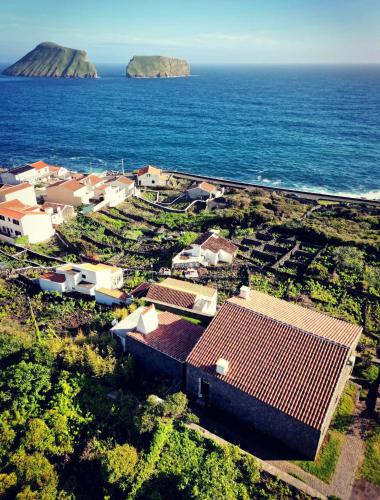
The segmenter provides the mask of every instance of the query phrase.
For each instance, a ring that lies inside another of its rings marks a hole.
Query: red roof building
[[[335,408],[352,368],[354,351],[361,333],[361,328],[325,315],[258,292],[246,290],[244,295],[226,301],[188,357],[186,382],[188,391],[206,402],[241,419],[250,425],[283,441],[289,446],[312,458],[316,455],[327,430]]]

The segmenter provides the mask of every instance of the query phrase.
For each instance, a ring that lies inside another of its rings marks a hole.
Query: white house
[[[225,238],[217,234],[217,232],[210,231],[197,238],[190,246],[190,247],[183,250],[172,259],[172,267],[185,268],[203,266],[215,266],[221,263],[231,264],[236,256],[238,247]]]
[[[221,189],[214,185],[207,182],[202,182],[198,184],[190,187],[187,191],[188,196],[191,200],[200,199],[204,200],[205,199],[218,198],[224,194],[224,190],[222,187]]]
[[[41,289],[46,291],[69,292],[77,292],[87,295],[96,296],[96,290],[114,290],[120,288],[123,284],[123,272],[121,268],[104,264],[81,263],[79,264],[67,264],[56,268],[56,271],[52,273],[47,273],[40,277],[39,282]]]
[[[46,190],[45,201],[49,202],[58,203],[66,205],[70,205],[75,207],[89,204],[94,195],[94,191],[93,187],[84,184],[74,179],[63,181],[59,181],[47,187]]]
[[[137,186],[154,187],[158,187],[167,185],[168,176],[162,172],[162,170],[154,166],[148,165],[138,170],[137,175]]]
[[[45,202],[42,206],[45,212],[51,214],[52,224],[55,225],[59,225],[68,220],[75,217],[75,211],[73,206],[50,202]]]
[[[0,202],[15,200],[18,200],[27,205],[36,205],[37,203],[34,187],[27,182],[22,182],[24,183],[14,185],[6,184],[0,185]]]
[[[40,174],[38,170],[29,165],[13,168],[5,172],[1,173],[1,182],[7,184],[11,184],[13,185],[25,182],[29,183],[34,184],[40,179]]]
[[[131,179],[125,176],[119,176],[114,179],[109,181],[109,183],[113,186],[117,187],[124,191],[124,200],[134,194],[135,190],[135,182]]]
[[[124,304],[128,301],[128,297],[126,293],[120,290],[114,289],[103,288],[95,289],[95,299],[98,303],[110,306],[115,305],[120,305]]]
[[[28,238],[29,243],[38,243],[47,240],[54,235],[55,231],[52,225],[51,216],[38,206],[29,206],[16,199],[15,200],[7,201],[0,203],[0,239],[13,243],[16,238],[24,236]]]

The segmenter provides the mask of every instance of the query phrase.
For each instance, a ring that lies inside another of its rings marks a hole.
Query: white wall
[[[18,200],[27,205],[33,206],[37,204],[37,202],[34,187],[32,186],[27,186],[23,189],[8,193],[4,193],[4,195],[0,195],[0,202],[5,201]]]
[[[66,284],[64,283],[59,283],[55,282],[42,278],[39,279],[40,288],[44,291],[55,291],[60,293],[64,293],[66,290]]]
[[[39,214],[37,215],[26,215],[21,219],[21,223],[22,231],[23,235],[28,236],[30,243],[37,243],[45,241],[49,239],[54,235],[55,231],[53,227],[50,214]]]

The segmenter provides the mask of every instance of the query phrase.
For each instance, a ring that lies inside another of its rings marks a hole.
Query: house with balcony
[[[210,231],[200,236],[189,246],[173,257],[172,262],[172,267],[185,269],[188,268],[196,268],[202,266],[216,266],[219,264],[232,264],[234,259],[237,255],[238,247],[227,239],[221,236],[215,231]]]
[[[19,237],[27,237],[29,243],[39,243],[47,240],[54,235],[55,231],[52,224],[51,215],[44,211],[40,206],[34,205],[27,205],[16,199],[0,202],[0,239],[12,243]]]
[[[85,263],[69,264],[57,267],[55,271],[43,274],[39,279],[39,284],[42,290],[47,291],[56,291],[60,293],[75,292],[96,297],[96,290],[101,290],[105,292],[121,288],[123,284],[123,272],[121,268],[100,263],[99,264]]]

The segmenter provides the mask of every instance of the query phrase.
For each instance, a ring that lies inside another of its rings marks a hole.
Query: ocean
[[[79,80],[0,77],[0,165],[7,167],[38,159],[80,170],[100,171],[120,168],[122,158],[127,169],[133,169],[148,163],[171,169],[250,182],[262,185],[376,198],[380,199],[380,66],[192,66],[192,77],[163,79],[128,79],[123,76],[125,67],[121,65],[97,65],[101,78],[94,80]]]

